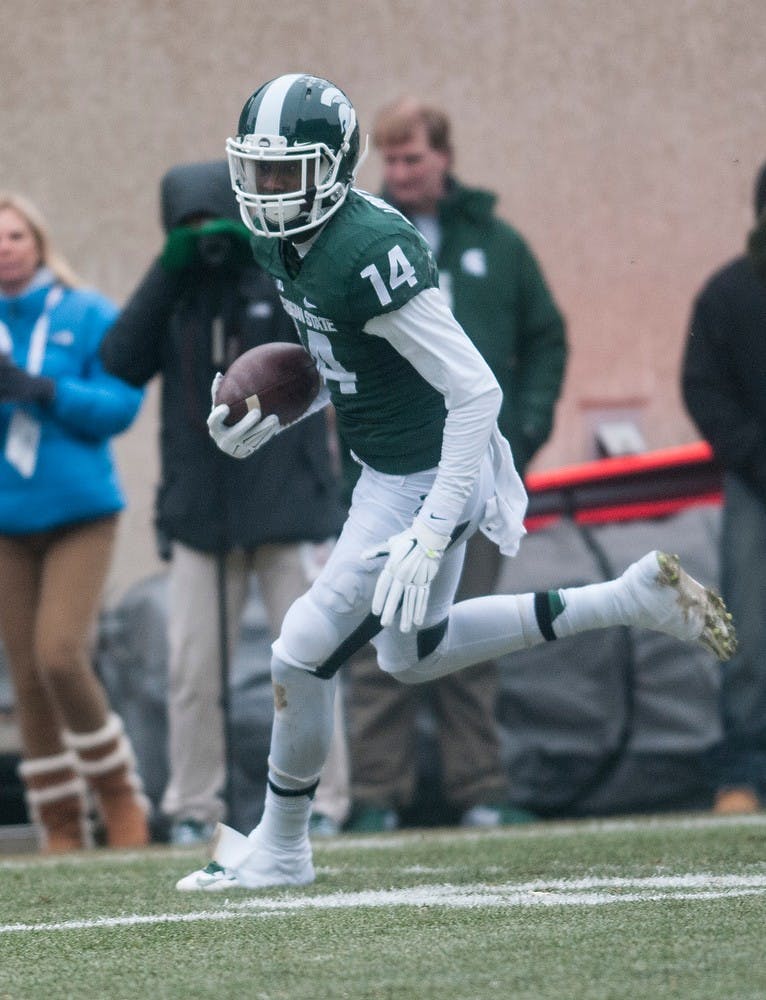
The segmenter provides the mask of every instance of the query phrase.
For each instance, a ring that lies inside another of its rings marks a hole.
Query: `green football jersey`
[[[291,276],[285,264],[283,240],[268,238],[253,238],[253,252],[259,264],[275,278],[284,308],[293,319],[304,347],[311,353],[328,388],[337,414],[338,429],[345,443],[366,463],[385,474],[405,474],[437,466],[440,456],[446,411],[443,397],[384,338],[365,332],[364,325],[372,318],[399,309],[423,290],[438,286],[438,273],[430,249],[416,229],[395,209],[371,195],[351,189],[345,203],[322,231]]]

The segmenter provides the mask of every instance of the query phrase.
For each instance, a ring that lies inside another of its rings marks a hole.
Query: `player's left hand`
[[[451,537],[437,532],[416,517],[411,527],[389,538],[386,542],[365,551],[361,556],[367,560],[389,555],[377,581],[372,604],[372,612],[380,617],[382,626],[387,627],[392,623],[401,602],[400,630],[408,633],[413,626],[423,625],[431,584],[437,572],[444,552]]]

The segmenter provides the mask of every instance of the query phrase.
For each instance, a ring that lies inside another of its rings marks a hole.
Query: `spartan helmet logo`
[[[334,103],[338,103],[338,118],[346,137],[355,124],[355,114],[345,94],[337,88],[333,87],[329,87],[321,93],[321,103],[331,108]]]

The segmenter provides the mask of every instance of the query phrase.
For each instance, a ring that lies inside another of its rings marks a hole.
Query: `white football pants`
[[[287,612],[280,636],[273,646],[272,672],[275,689],[275,714],[270,757],[270,779],[282,789],[299,790],[316,782],[330,745],[335,679],[315,676],[314,671],[341,666],[353,650],[343,645],[370,619],[372,596],[384,558],[372,561],[362,560],[362,552],[410,526],[432,484],[437,470],[406,476],[388,476],[365,467],[354,491],[351,509],[339,539],[326,565],[308,592],[298,599]],[[483,648],[486,615],[474,613],[476,624],[461,641],[460,613],[454,629],[452,604],[460,578],[466,541],[477,529],[494,486],[490,462],[486,460],[459,524],[460,533],[445,554],[432,586],[424,625],[417,632],[401,633],[397,620],[377,635],[367,635],[358,645],[370,638],[376,647],[380,666],[404,682],[418,683],[496,654],[490,643],[486,655]],[[510,632],[523,633],[514,615],[514,598],[500,598],[505,606],[491,608],[494,638],[507,650]],[[450,618],[442,636],[429,641],[429,630]],[[455,637],[459,648],[445,658],[445,651]]]

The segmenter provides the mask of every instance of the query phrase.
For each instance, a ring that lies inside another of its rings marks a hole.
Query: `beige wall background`
[[[696,439],[679,397],[678,372],[691,299],[709,272],[740,250],[752,219],[752,183],[766,152],[766,6],[762,0],[521,0],[413,0],[268,3],[236,0],[37,0],[3,9],[0,19],[2,54],[0,186],[20,190],[38,202],[50,221],[56,243],[87,280],[122,303],[161,244],[157,192],[160,175],[176,162],[222,157],[224,139],[234,131],[242,103],[260,83],[284,72],[309,71],[332,79],[351,95],[364,128],[380,104],[408,91],[426,95],[453,114],[459,176],[499,192],[501,213],[522,231],[536,251],[569,324],[571,360],[553,438],[535,462],[538,469],[591,457],[593,414],[630,411],[652,449]],[[151,527],[157,461],[155,385],[137,422],[115,445],[129,500],[107,597],[115,601],[133,581],[157,570]],[[379,174],[373,153],[358,180],[375,191]]]

